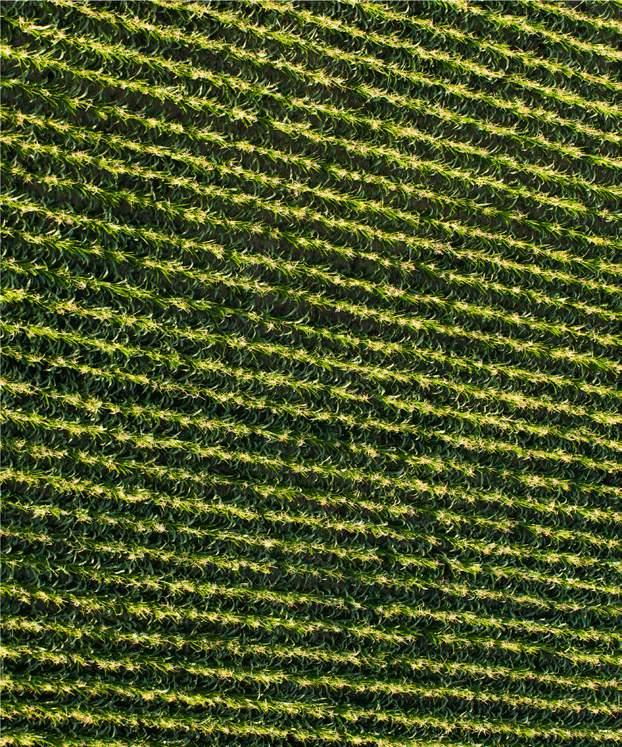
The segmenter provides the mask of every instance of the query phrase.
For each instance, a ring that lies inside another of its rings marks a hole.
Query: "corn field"
[[[129,746],[592,747],[622,745],[622,335],[622,149],[622,1],[456,0],[288,2],[284,0],[98,2],[34,0],[2,3],[1,211],[2,267],[2,745]]]

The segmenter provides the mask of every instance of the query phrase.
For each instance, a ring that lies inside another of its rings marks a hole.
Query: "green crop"
[[[2,3],[0,143],[2,428],[1,745],[92,747],[184,745],[419,747],[595,747],[622,744],[622,387],[622,77],[622,4],[617,0],[420,0],[416,2],[245,0],[39,1]]]

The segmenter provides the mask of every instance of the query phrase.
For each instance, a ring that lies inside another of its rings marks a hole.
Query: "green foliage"
[[[440,747],[594,746],[622,744],[622,525],[620,184],[622,7],[619,2],[421,0],[417,2],[283,2],[279,0],[104,2],[55,1],[2,3],[2,192],[2,413],[2,745],[334,745]]]

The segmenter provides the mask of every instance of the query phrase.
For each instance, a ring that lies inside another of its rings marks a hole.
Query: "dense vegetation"
[[[621,356],[620,228],[622,7],[619,2],[243,2],[54,2],[2,3],[2,366],[3,404],[2,745],[301,745],[602,746],[622,743]]]

